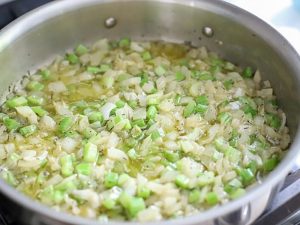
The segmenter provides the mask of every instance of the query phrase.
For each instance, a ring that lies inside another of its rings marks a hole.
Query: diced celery
[[[167,71],[163,68],[165,67],[159,66],[157,67],[156,67],[154,71],[157,76],[163,76],[166,72]]]
[[[78,56],[79,54],[79,56],[84,54],[88,52],[88,48],[85,46],[81,44],[80,44],[76,47],[75,51]]]
[[[60,120],[60,121],[58,125],[58,129],[60,133],[64,133],[71,129],[72,125],[73,125],[73,121],[71,117],[66,116],[64,117]]]
[[[72,156],[70,155],[65,155],[60,158],[61,172],[63,176],[69,176],[73,174],[74,169],[72,160]]]
[[[22,96],[18,97],[15,97],[10,99],[6,101],[6,106],[10,108],[14,108],[20,106],[24,106],[28,104],[28,102],[26,98]]]
[[[139,76],[141,77],[141,82],[140,83],[141,87],[150,80],[149,79],[149,78],[147,73],[143,73]]]
[[[110,198],[105,198],[102,203],[105,208],[108,209],[113,209],[116,205],[116,201]]]
[[[30,105],[42,105],[44,102],[44,98],[34,95],[30,95],[32,96],[27,97],[27,99]]]
[[[223,124],[227,124],[231,122],[232,121],[232,117],[230,113],[226,112],[222,112],[217,116],[217,121],[218,119],[219,123]]]
[[[269,113],[268,112],[265,116],[266,120],[266,123],[270,126],[276,129],[278,129],[281,125],[281,120],[279,116],[275,114]]]
[[[19,132],[25,137],[27,137],[33,134],[37,129],[36,125],[30,125],[20,128]]]
[[[118,179],[119,177],[117,173],[109,172],[111,173],[107,173],[104,178],[104,186],[107,188],[112,188],[112,187],[117,185],[118,183]]]
[[[231,195],[229,195],[231,199],[236,199],[242,196],[246,193],[246,190],[242,188],[238,188],[231,193],[229,194]]]
[[[125,102],[121,100],[118,100],[115,104],[117,108],[123,108],[125,106]]]
[[[203,95],[199,95],[201,96],[198,96],[195,100],[197,104],[206,105],[210,104],[209,103],[207,96]]]
[[[100,73],[100,71],[101,71],[99,67],[93,66],[88,66],[87,68],[87,72],[94,74]]]
[[[146,51],[142,53],[142,57],[144,61],[148,61],[148,60],[152,59],[151,53],[148,51]]]
[[[9,131],[13,131],[18,129],[21,125],[17,120],[6,117],[3,120],[3,122],[6,127]]]
[[[230,90],[232,87],[234,83],[235,82],[231,79],[224,81],[223,84],[226,90]]]
[[[86,162],[96,162],[98,158],[98,150],[96,145],[92,143],[89,142],[85,144],[83,150],[83,160]]]
[[[195,189],[196,190],[191,190],[193,191],[189,192],[188,201],[190,203],[197,203],[200,199],[200,195],[201,195],[199,190]]]
[[[174,103],[177,107],[178,104],[179,106],[181,101],[182,96],[178,94],[175,96]]]
[[[92,165],[90,163],[82,162],[83,163],[79,163],[76,167],[76,169],[77,173],[85,175],[87,175],[87,176],[91,174],[92,170]]]
[[[242,75],[243,77],[248,78],[252,78],[254,75],[253,71],[251,67],[247,67],[243,70]]]
[[[0,173],[0,177],[5,180],[8,184],[12,186],[16,186],[18,184],[18,180],[15,177],[13,173],[6,169],[2,170]]]
[[[197,184],[201,187],[212,183],[215,181],[214,174],[214,173],[210,171],[206,171],[203,173],[198,174],[197,180]]]
[[[26,88],[27,90],[32,91],[40,91],[44,89],[44,85],[37,81],[31,81],[27,84]]]
[[[90,122],[94,122],[98,121],[102,123],[103,123],[104,119],[104,117],[102,113],[100,112],[95,112],[91,113],[88,117],[88,118]]]
[[[89,127],[88,127],[84,129],[82,134],[84,134],[82,135],[86,138],[90,138],[98,134],[97,133],[94,129],[93,129]]]
[[[191,103],[190,101],[184,109],[183,113],[184,117],[188,117],[193,114],[196,106],[196,103],[193,101],[191,101]]]
[[[146,123],[145,120],[141,119],[137,119],[137,120],[132,121],[132,126],[139,126],[141,128],[145,128],[146,127]]]
[[[46,80],[50,78],[50,74],[51,74],[49,70],[47,69],[43,69],[45,70],[41,70],[37,73],[40,75],[41,75],[44,80]]]
[[[161,137],[161,135],[159,131],[158,130],[154,130],[151,134],[151,139],[154,141],[159,138]]]
[[[177,73],[176,71],[175,77],[177,81],[183,81],[185,78],[185,76],[182,72],[178,71]]]
[[[139,185],[137,189],[137,196],[143,198],[143,199],[147,199],[150,195],[151,193],[150,189],[143,185]]]
[[[273,158],[266,160],[263,165],[264,170],[268,172],[272,171],[277,165],[279,162],[278,158],[277,157],[273,157]]]
[[[255,176],[254,175],[251,169],[247,168],[246,169],[242,169],[238,171],[239,174],[243,183],[246,185],[250,184],[253,180]]]
[[[41,107],[39,106],[33,106],[35,107],[31,107],[31,108],[37,115],[41,117],[48,114],[48,112]]]
[[[168,151],[164,151],[164,153],[163,153],[165,158],[169,161],[174,163],[175,162],[176,162],[180,159],[180,155],[176,152]]]
[[[131,43],[131,40],[130,39],[125,37],[126,38],[122,38],[119,42],[119,47],[124,48],[129,48]]]
[[[175,184],[179,187],[184,189],[188,188],[189,184],[189,179],[184,175],[178,175],[175,180]]]
[[[118,184],[119,186],[123,186],[127,181],[130,177],[128,174],[124,173],[120,175],[118,180]]]
[[[206,71],[195,71],[192,73],[192,77],[196,79],[204,81],[207,80],[213,80],[214,78],[212,74],[210,72]]]
[[[73,53],[70,53],[66,55],[66,59],[71,63],[69,64],[75,64],[79,63],[79,59],[78,56]]]
[[[125,208],[130,219],[131,218],[135,218],[138,213],[146,208],[145,203],[143,199],[144,198],[140,198],[132,197],[129,201],[127,206]]]
[[[217,194],[214,192],[208,192],[205,197],[206,202],[210,205],[214,205],[218,203],[219,199]]]
[[[137,107],[138,103],[137,101],[131,100],[127,102],[129,103],[128,104],[131,108],[135,109]]]
[[[157,110],[155,106],[151,105],[150,105],[147,110],[146,114],[148,119],[155,119],[155,118],[157,114]]]

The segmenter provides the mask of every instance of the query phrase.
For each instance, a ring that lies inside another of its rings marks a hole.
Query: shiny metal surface
[[[264,78],[270,80],[280,103],[287,115],[292,141],[289,152],[277,168],[260,184],[250,188],[244,197],[196,215],[178,219],[158,222],[148,224],[184,225],[201,224],[213,225],[218,224],[249,224],[253,221],[262,213],[277,191],[299,152],[300,146],[299,120],[300,112],[300,58],[285,39],[273,29],[257,18],[242,10],[223,2],[215,0],[184,1],[178,0],[84,0],[66,0],[52,3],[30,13],[14,22],[0,33],[0,72],[1,78],[0,93],[4,93],[9,85],[22,77],[25,71],[33,71],[51,60],[55,55],[64,53],[68,49],[80,43],[89,43],[101,38],[116,39],[124,36],[139,40],[163,40],[177,42],[188,42],[195,46],[204,45],[211,50],[216,51],[223,57],[241,65],[248,65],[259,68]],[[76,217],[63,213],[59,213],[31,200],[4,183],[0,180],[0,190],[10,199],[20,206],[16,211],[17,215],[23,222],[36,225],[101,224],[99,222]],[[114,17],[118,22],[113,28],[107,29],[105,23],[108,17]],[[209,38],[202,34],[202,29],[207,26],[214,30],[214,36]],[[123,224],[125,223],[111,221],[111,225]]]

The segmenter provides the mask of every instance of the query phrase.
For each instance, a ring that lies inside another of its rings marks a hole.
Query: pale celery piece
[[[290,137],[285,122],[285,115],[275,103],[276,99],[270,86],[261,81],[260,72],[251,67],[242,68],[207,51],[204,47],[196,48],[184,45],[160,42],[136,42],[126,38],[116,41],[100,40],[91,46],[79,44],[74,50],[55,60],[50,65],[39,70],[33,76],[29,76],[21,89],[10,95],[1,107],[0,118],[1,125],[0,144],[0,177],[19,190],[41,202],[59,210],[94,219],[103,218],[114,220],[131,220],[141,222],[166,219],[194,214],[238,198],[247,193],[247,186],[255,184],[258,173],[262,176],[273,170],[279,162],[289,144]]]

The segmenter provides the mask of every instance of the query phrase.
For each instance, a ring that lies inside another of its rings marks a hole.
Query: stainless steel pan
[[[248,224],[255,220],[266,208],[280,186],[299,153],[300,147],[299,117],[300,113],[300,58],[290,45],[282,36],[269,26],[254,16],[236,7],[217,0],[142,0],[138,1],[130,0],[66,0],[49,4],[24,16],[4,29],[0,34],[0,93],[4,93],[10,84],[21,78],[25,71],[33,71],[50,60],[56,55],[64,53],[67,49],[82,43],[92,42],[100,38],[117,39],[125,36],[140,40],[163,40],[177,42],[188,42],[195,46],[204,45],[229,60],[242,65],[249,65],[259,68],[265,79],[269,79],[279,100],[280,105],[286,113],[292,139],[292,143],[286,156],[277,168],[259,184],[249,190],[244,197],[194,216],[161,222],[154,224],[237,224]],[[0,191],[10,200],[5,203],[19,206],[15,211],[16,217],[22,221],[32,224],[100,224],[96,221],[92,221],[57,212],[29,199],[0,180]],[[119,222],[109,222],[109,224],[122,224]]]

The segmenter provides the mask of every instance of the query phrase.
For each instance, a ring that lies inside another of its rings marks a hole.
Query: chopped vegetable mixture
[[[65,211],[75,215],[102,220],[123,220],[152,221],[191,215],[240,197],[247,192],[247,187],[274,169],[282,157],[290,142],[285,114],[279,109],[269,81],[262,81],[260,72],[250,67],[242,68],[207,51],[204,47],[196,48],[185,45],[160,42],[134,42],[127,38],[116,41],[110,41],[103,39],[88,47],[81,44],[63,57],[57,57],[52,64],[23,79],[19,88],[15,92],[8,95],[1,107],[0,120],[0,176],[15,188],[29,196],[60,211]]]

